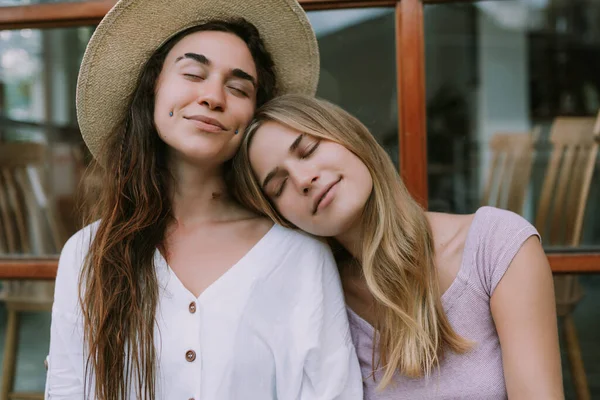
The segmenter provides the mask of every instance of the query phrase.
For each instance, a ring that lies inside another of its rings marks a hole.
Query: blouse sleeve
[[[59,261],[52,312],[50,348],[48,359],[48,367],[45,394],[45,398],[54,400],[63,399],[84,399],[84,363],[83,326],[79,304],[79,277],[84,258],[82,250],[82,244],[87,229],[83,229],[68,240],[62,251]]]
[[[300,342],[303,346],[300,350],[304,359],[303,375],[299,394],[296,398],[303,400],[328,399],[341,399],[346,400],[363,399],[362,378],[357,356],[351,338],[341,283],[339,275],[334,259],[328,246],[324,245],[320,254],[319,267],[316,272],[312,294],[313,300],[306,307],[307,323],[314,328],[307,332],[309,336]]]

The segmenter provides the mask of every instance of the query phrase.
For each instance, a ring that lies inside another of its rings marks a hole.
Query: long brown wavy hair
[[[265,215],[282,225],[293,228],[292,224],[283,218],[262,191],[259,183],[250,166],[249,151],[254,134],[266,121],[273,121],[309,135],[341,144],[356,155],[367,167],[373,179],[373,190],[364,208],[361,233],[362,252],[358,262],[369,290],[375,299],[376,311],[375,326],[379,339],[374,349],[374,371],[383,367],[384,373],[379,386],[383,388],[391,382],[396,371],[413,378],[431,374],[446,350],[462,353],[470,349],[470,343],[455,332],[448,320],[441,303],[431,230],[424,211],[410,195],[388,155],[362,123],[344,110],[326,101],[300,95],[284,95],[273,100],[259,109],[246,131],[241,147],[233,161],[234,194],[242,204],[257,213]],[[375,361],[375,349],[379,350],[379,357]]]
[[[99,400],[115,400],[128,398],[131,390],[135,390],[137,399],[155,400],[156,354],[154,340],[155,316],[159,295],[159,290],[153,257],[157,248],[162,248],[167,227],[173,219],[170,197],[174,183],[167,162],[166,144],[159,138],[153,119],[156,83],[168,53],[183,37],[198,31],[220,31],[234,33],[247,44],[256,65],[258,78],[257,105],[261,105],[276,95],[276,80],[272,58],[266,49],[256,28],[244,19],[230,21],[214,21],[190,28],[177,34],[160,47],[148,60],[143,68],[124,120],[105,147],[104,155],[88,174],[99,182],[86,198],[88,202],[86,223],[100,219],[85,260],[80,279],[80,295],[87,355],[85,371],[85,394]]]

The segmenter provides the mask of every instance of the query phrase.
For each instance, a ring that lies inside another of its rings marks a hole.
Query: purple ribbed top
[[[530,223],[515,213],[491,207],[482,207],[476,212],[466,239],[461,267],[454,281],[442,296],[442,303],[450,323],[458,334],[474,342],[475,346],[468,353],[460,355],[447,351],[438,371],[437,368],[429,378],[412,379],[397,374],[394,382],[381,392],[376,389],[382,375],[377,371],[375,382],[372,377],[372,355],[374,331],[371,325],[348,308],[351,333],[358,354],[364,382],[364,400],[438,399],[507,399],[507,394],[504,380],[501,350],[498,336],[490,310],[490,298],[522,244],[532,235],[540,236]]]

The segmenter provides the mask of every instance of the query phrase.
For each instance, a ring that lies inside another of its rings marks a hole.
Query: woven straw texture
[[[82,135],[91,153],[97,158],[102,147],[108,137],[122,120],[142,67],[153,52],[175,34],[190,27],[216,19],[227,20],[243,18],[255,25],[273,58],[278,82],[278,94],[293,93],[315,94],[319,75],[319,56],[316,38],[304,11],[295,0],[121,0],[112,8],[99,25],[91,39],[85,52],[79,74],[77,88],[77,116]]]

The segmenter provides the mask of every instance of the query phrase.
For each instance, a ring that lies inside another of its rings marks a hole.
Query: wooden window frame
[[[11,29],[40,28],[54,28],[58,27],[96,25],[117,1],[114,0],[95,0],[78,2],[42,4],[19,6],[0,7],[0,30]],[[306,11],[375,7],[393,7],[397,5],[397,0],[298,0]]]
[[[425,92],[424,27],[423,10],[424,4],[445,3],[464,3],[470,1],[460,0],[298,0],[306,11],[375,7],[394,7],[396,22],[396,46],[398,109],[398,127],[400,172],[410,192],[426,209],[428,196],[427,169],[427,142]],[[0,29],[50,28],[93,25],[97,24],[114,4],[116,0],[102,0],[74,3],[61,3],[6,7],[0,7]],[[12,258],[0,259],[0,279],[36,279],[51,280],[56,277],[58,257],[46,258]],[[600,273],[600,253],[549,253],[548,257],[554,273]]]

